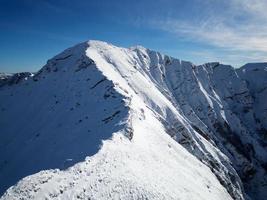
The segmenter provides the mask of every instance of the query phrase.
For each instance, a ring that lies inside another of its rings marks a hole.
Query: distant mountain
[[[21,73],[8,74],[4,73],[0,73],[0,87],[4,86],[5,85],[10,85],[17,84],[24,80],[26,80],[30,77],[34,75],[33,73],[27,72],[19,72]]]
[[[238,69],[218,63],[209,63],[198,66],[139,46],[126,49],[117,47],[101,41],[89,41],[70,48],[51,59],[41,70],[34,74],[28,73],[9,75],[1,75],[0,90],[0,185],[1,199],[153,199],[220,200],[232,199],[241,200],[246,199],[265,200],[267,192],[267,63],[248,64]]]

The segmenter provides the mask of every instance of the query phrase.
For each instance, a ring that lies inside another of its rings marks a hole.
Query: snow
[[[122,48],[100,41],[89,41],[70,48],[51,59],[40,71],[15,85],[5,85],[0,88],[0,108],[3,116],[0,120],[0,155],[2,159],[0,165],[0,180],[5,180],[0,187],[0,193],[10,187],[0,199],[154,199],[249,199],[248,195],[260,200],[265,196],[266,191],[264,170],[261,166],[267,159],[266,147],[260,143],[259,126],[264,123],[257,124],[253,117],[264,103],[259,100],[255,103],[250,93],[257,89],[248,87],[245,80],[255,81],[253,77],[246,78],[231,67],[215,63],[209,63],[199,66],[167,56],[140,46],[129,48]],[[244,181],[244,177],[248,177],[249,170],[244,170],[243,166],[256,170],[253,176]],[[253,108],[244,115],[241,111],[253,104]],[[266,76],[262,75],[258,83],[265,83]],[[259,177],[263,177],[263,185],[258,185]],[[266,99],[266,92],[257,99]],[[267,115],[262,114],[260,121]]]
[[[130,141],[124,137],[123,133],[115,133],[112,140],[105,141],[100,151],[94,156],[81,163],[77,164],[66,171],[46,171],[27,178],[15,188],[11,195],[7,194],[3,199],[20,197],[42,199],[48,198],[65,199],[74,199],[80,196],[81,198],[102,199],[118,198],[123,199],[182,199],[232,199],[229,195],[212,174],[210,170],[169,137],[165,132],[160,122],[156,121],[152,112],[146,109],[146,120],[141,120],[136,116],[132,118],[134,133],[134,138]],[[24,197],[19,188],[24,188],[26,184],[30,189]],[[40,180],[50,177],[48,181],[42,184]],[[63,193],[59,192],[62,187]]]

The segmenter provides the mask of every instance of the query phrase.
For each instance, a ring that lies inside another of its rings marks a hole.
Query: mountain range
[[[243,200],[265,200],[267,193],[267,63],[250,63],[238,68],[216,62],[197,66],[190,62],[180,60],[140,46],[128,48],[121,48],[105,42],[92,40],[75,45],[50,59],[37,73],[0,74],[0,191],[1,199],[139,199],[224,200],[228,199]]]

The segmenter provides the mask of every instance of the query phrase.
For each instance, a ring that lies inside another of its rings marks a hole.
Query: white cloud
[[[266,20],[267,14],[266,9],[267,11],[267,1],[265,0],[233,0],[229,2],[237,9],[241,8],[241,9],[247,13],[249,13],[253,16],[259,20],[261,18],[264,20]]]
[[[175,34],[181,38],[181,37],[186,40],[202,42],[233,54],[231,57],[236,59],[240,58],[244,59],[246,55],[248,61],[256,59],[261,59],[262,62],[267,60],[267,0],[235,0],[229,1],[226,7],[218,8],[218,0],[207,0],[210,4],[209,9],[206,10],[206,17],[203,16],[198,19],[192,20],[183,20],[172,18],[161,20],[153,21],[152,24],[159,27],[161,29]],[[213,3],[216,3],[217,8],[215,9],[211,8]],[[252,56],[256,57],[253,59]]]

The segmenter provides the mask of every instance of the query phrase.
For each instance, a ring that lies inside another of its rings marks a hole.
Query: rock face
[[[140,46],[127,49],[118,47],[99,41],[89,41],[75,46],[54,57],[35,75],[27,74],[7,77],[0,84],[0,158],[0,191],[3,195],[1,199],[124,199],[250,199],[264,200],[267,194],[267,63],[248,64],[238,69],[217,63],[209,63],[199,66],[167,56]]]

